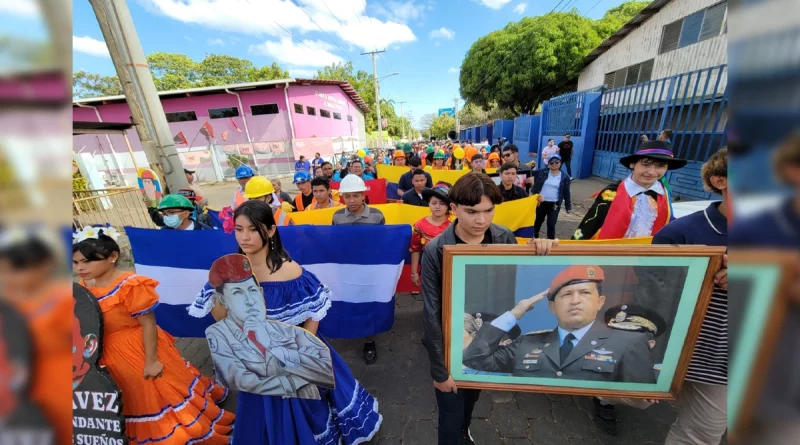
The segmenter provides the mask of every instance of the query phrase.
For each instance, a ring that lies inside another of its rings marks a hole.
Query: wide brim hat
[[[432,197],[436,197],[449,205],[451,201],[448,196],[451,186],[449,183],[443,182],[439,182],[432,188],[427,188],[423,189],[421,193],[423,197],[426,201]]]
[[[652,158],[667,163],[668,170],[678,169],[684,167],[688,162],[688,160],[676,158],[673,153],[671,144],[661,140],[643,142],[639,147],[635,153],[624,157],[620,159],[620,164],[629,169],[631,163],[635,163],[642,158]]]

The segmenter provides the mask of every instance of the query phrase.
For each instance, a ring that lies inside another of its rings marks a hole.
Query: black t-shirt
[[[482,240],[481,244],[492,244],[492,241],[491,228],[487,229],[484,235],[484,239]],[[456,244],[468,244],[465,242],[454,232],[454,235],[456,240]],[[457,219],[454,225],[458,223]]]
[[[519,186],[513,185],[508,191],[502,183],[499,186],[501,193],[503,197],[503,201],[506,202],[524,198],[528,196],[526,189]]]
[[[310,195],[302,195],[301,193],[302,198],[302,202],[304,209],[309,207],[313,201],[314,197],[313,193],[308,194]],[[292,206],[296,211],[298,209],[297,208],[295,204],[296,200],[291,200],[290,202]]]
[[[571,159],[572,152],[573,148],[573,141],[563,141],[558,144],[559,150],[559,155],[561,156],[562,160],[566,160]]]

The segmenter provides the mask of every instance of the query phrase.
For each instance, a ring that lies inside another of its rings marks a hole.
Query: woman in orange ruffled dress
[[[72,415],[70,373],[64,371],[71,362],[71,319],[63,315],[72,311],[73,305],[71,282],[58,274],[57,250],[54,245],[55,241],[49,240],[43,230],[26,231],[21,229],[10,229],[0,234],[0,296],[16,308],[26,319],[32,340],[34,362],[29,397],[44,413],[53,431],[56,444],[67,445],[72,443]]]
[[[75,234],[73,249],[73,268],[82,278],[81,283],[98,299],[104,318],[103,350],[100,364],[106,366],[112,378],[122,391],[123,411],[126,421],[126,433],[131,445],[140,445],[156,443],[167,444],[217,445],[228,444],[235,415],[216,406],[227,396],[227,390],[201,374],[196,368],[183,359],[174,345],[176,339],[156,326],[154,312],[158,304],[157,281],[118,269],[116,265],[121,250],[115,240],[120,235],[111,228],[87,228]]]

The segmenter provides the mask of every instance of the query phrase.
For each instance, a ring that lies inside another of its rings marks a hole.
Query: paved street
[[[617,437],[609,436],[595,426],[592,418],[593,410],[591,399],[583,397],[484,391],[476,407],[472,431],[476,443],[481,445],[566,444],[614,444],[621,445],[662,444],[675,414],[671,403],[663,402],[644,411],[618,406],[619,430]],[[392,331],[377,337],[379,357],[375,365],[366,366],[361,357],[362,342],[347,340],[331,340],[335,349],[347,362],[362,385],[378,398],[384,419],[379,433],[371,444],[427,445],[435,443],[437,414],[432,381],[429,374],[427,353],[421,343],[423,333],[421,297],[400,293],[396,299],[396,320]],[[573,214],[568,215],[562,210],[556,234],[562,238],[569,238],[591,202],[589,196],[607,183],[591,178],[572,183]],[[205,340],[180,339],[177,344],[187,359],[199,367],[204,374],[212,376],[213,370]],[[214,205],[226,205],[236,185],[229,183],[208,188],[204,191]],[[226,409],[235,410],[235,396],[226,401]],[[292,195],[297,191],[284,179],[284,189]]]

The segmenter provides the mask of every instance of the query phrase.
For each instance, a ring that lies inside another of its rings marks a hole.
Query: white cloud
[[[507,4],[512,1],[510,0],[480,0],[481,3],[486,6],[492,9],[499,9]]]
[[[527,3],[523,2],[518,4],[513,8],[513,11],[517,14],[523,14],[527,7]]]
[[[187,41],[192,42],[194,42],[194,39],[188,35],[184,35],[184,37]]]
[[[214,39],[209,39],[208,42],[209,45],[223,46],[226,44],[225,43],[221,38],[218,38]]]
[[[384,22],[374,18],[363,18],[361,22],[348,22],[345,27],[338,30],[339,36],[344,40],[351,43],[364,50],[383,49],[394,43],[408,43],[416,40],[415,35],[408,26],[390,21]]]
[[[299,0],[295,2],[280,0],[139,0],[148,11],[188,24],[241,35],[287,37],[287,33],[276,24],[285,28],[297,38],[306,33],[321,33],[320,28],[336,39],[336,35],[347,44],[363,49],[383,49],[391,44],[406,43],[416,40],[414,33],[408,26],[395,20],[381,20],[366,16],[365,6],[362,0]],[[417,14],[417,7],[402,9],[396,16],[411,17]],[[306,13],[313,17],[313,23]]]
[[[425,15],[426,10],[430,9],[430,5],[416,4],[414,0],[410,0],[406,2],[394,1],[389,1],[385,4],[378,4],[374,7],[375,15],[382,16],[400,23],[407,23],[412,20],[422,19]]]
[[[28,18],[41,18],[41,12],[39,6],[38,1],[34,0],[0,0],[0,12],[6,13],[11,15]]]
[[[73,52],[80,52],[94,56],[101,57],[111,57],[105,42],[86,36],[79,37],[77,36],[73,36]]]
[[[429,35],[431,39],[445,39],[452,40],[455,36],[455,32],[452,30],[445,27],[441,27],[441,28],[431,31]]]
[[[303,43],[296,44],[293,40],[287,37],[283,37],[278,41],[273,41],[269,40],[257,45],[252,45],[248,48],[250,52],[271,57],[279,62],[300,67],[320,67],[343,62],[342,58],[331,52],[334,47],[326,42],[318,41],[304,40]]]
[[[291,77],[298,78],[312,78],[316,75],[318,71],[313,69],[289,67],[287,70],[290,74]]]
[[[459,73],[460,69],[456,67],[452,67],[448,69],[449,74],[450,73]]]

